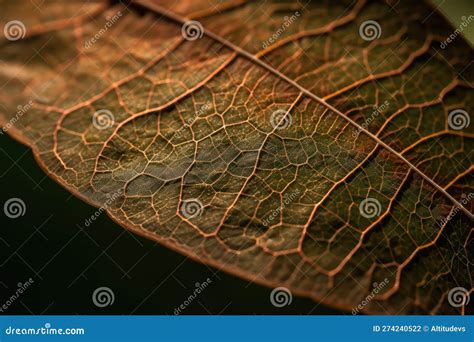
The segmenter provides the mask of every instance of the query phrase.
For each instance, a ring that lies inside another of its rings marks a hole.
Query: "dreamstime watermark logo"
[[[26,205],[24,201],[22,199],[18,198],[11,198],[5,202],[3,207],[5,215],[10,218],[13,219],[19,218],[20,216],[24,216],[26,212]]]
[[[187,120],[186,119],[185,125],[176,131],[175,135],[178,136],[179,136],[185,127],[189,127],[191,125],[196,121],[198,117],[205,113],[206,110],[210,109],[212,105],[210,104],[212,103],[208,102],[204,104],[194,113],[194,114],[192,117]]]
[[[193,218],[197,216],[201,216],[203,211],[204,207],[202,203],[199,199],[193,198],[191,199],[183,200],[180,209],[183,216],[189,219]]]
[[[448,301],[451,306],[456,308],[460,307],[467,306],[470,300],[470,296],[468,290],[462,287],[455,287],[450,290],[448,294]]]
[[[370,303],[377,294],[389,284],[389,282],[388,278],[386,278],[381,282],[379,283],[375,282],[372,284],[373,288],[373,290],[363,299],[361,303],[357,305],[357,307],[352,310],[352,315],[357,315],[364,307]]]
[[[379,201],[377,199],[373,198],[367,198],[360,203],[359,207],[359,211],[362,216],[366,218],[372,218],[381,214],[381,205]]]
[[[445,49],[448,45],[456,39],[458,35],[460,35],[464,30],[474,19],[474,15],[470,15],[469,17],[463,16],[461,18],[462,22],[461,23],[455,31],[447,38],[442,42],[440,43],[440,47],[441,49]]]
[[[292,118],[291,113],[285,110],[281,109],[274,111],[271,115],[270,120],[271,126],[276,129],[281,130],[289,127],[292,123]]]
[[[0,134],[6,133],[11,127],[15,125],[15,124],[24,114],[30,110],[34,102],[30,100],[25,106],[19,105],[15,114],[0,130]]]
[[[112,194],[107,194],[106,196],[107,198],[103,205],[96,210],[90,217],[85,220],[85,226],[88,227],[92,224],[92,222],[96,220],[104,211],[108,209],[113,202],[122,195],[123,195],[123,191],[121,188],[120,190]]]
[[[115,118],[111,111],[105,109],[101,109],[101,110],[96,111],[93,116],[92,121],[94,127],[100,130],[104,130],[109,128],[113,126],[115,123]]]
[[[100,308],[101,308],[113,305],[115,298],[114,292],[109,288],[107,287],[99,287],[93,292],[92,296],[92,300],[94,304],[95,305]]]
[[[470,123],[470,117],[469,115],[465,110],[461,109],[456,109],[449,112],[448,117],[448,125],[451,129],[456,130],[461,130],[468,127]]]
[[[284,20],[282,24],[275,32],[275,33],[264,42],[262,44],[262,48],[265,49],[271,45],[276,42],[276,41],[286,30],[291,24],[295,22],[300,15],[301,15],[299,11],[297,11],[292,15],[290,17],[286,16],[283,18]]]
[[[360,123],[360,127],[356,127],[352,134],[352,135],[355,139],[363,130],[363,129],[367,130],[368,127],[375,119],[377,117],[381,114],[388,108],[389,104],[390,103],[386,100],[379,106],[374,106],[373,109],[374,109],[369,117],[361,124]]]
[[[270,301],[272,305],[278,308],[279,308],[290,305],[292,302],[293,297],[291,292],[288,288],[284,287],[277,287],[271,291],[270,297]]]
[[[452,219],[456,216],[461,209],[457,206],[445,217],[442,217],[437,220],[439,228],[444,226]],[[459,203],[466,207],[469,202],[474,198],[474,193],[470,193],[467,195],[462,193]]]
[[[26,28],[22,21],[17,20],[13,20],[6,23],[4,27],[4,34],[7,40],[14,41],[16,41],[25,37],[26,33]]]
[[[107,15],[107,20],[104,26],[90,39],[86,41],[84,46],[86,50],[87,49],[88,49],[94,44],[102,38],[102,37],[123,15],[121,11],[119,11],[111,17]]]
[[[359,34],[362,39],[366,41],[372,41],[376,39],[380,38],[381,34],[382,34],[382,30],[378,22],[373,20],[367,20],[362,23],[359,27]]]
[[[15,293],[10,296],[2,306],[0,306],[0,312],[2,313],[8,309],[34,282],[33,278],[29,278],[26,282],[22,283],[21,282],[17,284],[17,289]]]
[[[11,326],[5,329],[5,335],[16,335],[20,336],[25,335],[38,335],[42,336],[63,335],[85,335],[85,328],[53,328],[50,323],[45,323],[44,326],[37,328],[30,327],[26,328],[25,327],[19,328]]]
[[[192,294],[189,296],[187,298],[179,307],[175,308],[174,313],[174,315],[178,315],[182,313],[182,311],[186,309],[198,296],[200,294],[212,283],[212,279],[208,278],[203,282],[202,283],[196,282],[195,284],[195,288]]]
[[[283,197],[283,204],[275,210],[271,211],[273,212],[263,220],[262,223],[265,226],[269,226],[274,219],[278,216],[279,216],[282,210],[288,205],[295,200],[295,199],[300,192],[297,188],[294,192],[290,193],[286,193]]]
[[[193,21],[188,21],[184,23],[181,29],[181,32],[184,39],[190,41],[194,41],[203,37],[204,31],[204,29],[201,23],[197,21],[191,20]]]

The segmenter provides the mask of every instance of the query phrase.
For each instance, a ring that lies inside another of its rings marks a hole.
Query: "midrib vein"
[[[410,167],[410,168],[428,182],[440,192],[445,195],[448,199],[468,216],[472,220],[474,220],[474,215],[443,188],[409,161],[402,155],[375,135],[357,123],[333,106],[281,72],[243,49],[220,36],[204,28],[202,33],[232,50],[239,55],[249,60],[265,69],[298,89],[303,93],[332,111],[336,113],[350,123],[360,131],[366,134],[378,144],[395,155]],[[162,15],[182,25],[190,19],[185,18],[154,3],[149,0],[136,0],[133,2],[147,9]]]

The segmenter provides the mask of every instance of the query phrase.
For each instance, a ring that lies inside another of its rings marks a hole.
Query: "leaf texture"
[[[105,207],[110,217],[122,226],[204,263],[268,286],[285,286],[295,293],[350,311],[364,301],[363,313],[464,314],[468,306],[453,307],[447,300],[450,288],[461,287],[473,292],[473,202],[465,199],[473,190],[473,125],[455,131],[448,126],[448,113],[458,109],[474,113],[472,47],[459,36],[445,50],[438,47],[454,30],[427,3],[402,0],[394,4],[377,1],[184,1],[144,0],[112,5],[104,1],[55,1],[38,4],[26,0],[1,1],[0,24],[19,19],[27,26],[25,38],[14,41],[0,40],[0,120],[8,134],[31,147],[44,170],[74,194],[97,207]],[[380,23],[380,38],[366,42],[358,32],[367,19]],[[181,28],[190,20],[198,21],[206,31],[198,39],[186,40]],[[379,205],[377,215],[361,215],[361,204],[369,198]],[[107,127],[97,127],[94,114],[104,110],[113,115]],[[182,209],[192,201],[200,206],[190,215]],[[17,106],[31,105],[19,118]],[[374,295],[374,283],[388,283]],[[107,25],[118,12],[121,16],[113,25]],[[275,124],[274,112],[284,113]],[[297,19],[281,28],[293,15]]]

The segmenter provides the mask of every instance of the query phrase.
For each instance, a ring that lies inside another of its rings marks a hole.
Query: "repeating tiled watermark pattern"
[[[453,33],[451,33],[449,37],[447,37],[444,41],[440,43],[440,49],[444,49],[460,35],[464,30],[474,19],[474,15],[469,15],[469,17],[463,16],[461,18],[462,22],[461,23],[456,29]]]
[[[122,16],[123,15],[121,11],[116,12],[113,16],[107,16],[105,25],[96,33],[93,37],[86,41],[84,45],[85,49],[88,49],[103,37],[106,33],[113,25],[117,23]]]
[[[26,205],[24,201],[22,199],[18,198],[10,198],[4,203],[4,207],[3,207],[5,215],[11,219],[15,219],[25,215],[26,211]]]
[[[14,126],[17,121],[26,113],[32,108],[33,103],[34,102],[30,100],[27,104],[23,106],[21,105],[18,106],[14,116],[0,129],[0,134],[6,133],[10,128]]]
[[[7,299],[5,303],[4,302],[0,308],[0,313],[2,313],[8,309],[15,301],[19,299],[22,294],[35,282],[32,278],[29,278],[26,282],[17,284],[17,290]]]
[[[377,199],[368,197],[370,198],[368,198],[364,199],[359,205],[359,211],[362,216],[369,219],[378,216],[380,216],[381,212],[381,205],[379,201]]]
[[[99,307],[104,307],[110,305],[112,305],[115,299],[113,291],[109,288],[105,287],[102,287],[95,290],[92,298],[95,305]],[[274,306],[278,307],[282,307],[286,305],[290,305],[292,301],[292,295],[288,288],[280,287],[273,290],[270,297],[270,300]],[[458,287],[453,289],[449,292],[448,299],[449,303],[454,307],[461,306],[469,302],[469,298],[467,290],[463,288]],[[106,110],[97,111],[96,114],[100,112],[100,114],[107,114],[106,121],[101,117],[101,119],[97,119],[97,125],[93,124],[98,128],[97,126],[102,127],[98,129],[104,129],[104,122],[113,122],[109,127],[114,124],[114,118],[111,112]],[[10,121],[17,119],[9,126],[6,125],[2,130],[5,131],[14,124],[16,120],[29,110],[28,106],[32,107],[31,106],[31,100],[28,105],[22,108],[21,105],[18,109],[17,116]],[[205,289],[208,284],[212,282],[209,278],[202,284],[196,283],[196,288],[192,296],[201,293],[202,290]],[[14,217],[16,217],[23,216],[26,210],[26,207],[24,203],[21,199],[16,199],[20,201],[19,203],[23,205],[20,210],[14,210],[12,215],[18,215]],[[280,129],[285,128],[290,125],[291,125],[291,115],[287,111],[281,110],[284,114],[283,118],[289,117],[289,122],[289,124],[285,127],[285,125],[279,125],[280,119],[275,126]],[[103,29],[98,32],[95,37],[95,42],[92,37],[92,39],[86,43],[86,48],[89,48],[91,45],[87,46],[87,43],[94,44],[107,30],[106,28],[104,32],[101,32],[105,29]],[[18,286],[26,286],[24,289],[19,287],[18,291],[16,292],[21,294],[28,286],[28,282],[33,283],[33,279],[30,278],[25,284],[18,284]],[[19,26],[19,28],[23,27],[23,31],[19,38],[9,40],[17,40],[23,38],[25,34],[26,30],[24,26]],[[184,302],[185,305],[180,305],[179,310],[183,310],[190,304],[190,300]],[[197,214],[193,214],[192,213],[193,217],[201,214],[202,212],[202,205],[198,200],[194,200],[201,205],[199,209]],[[376,200],[375,200],[378,205],[378,216],[380,213],[380,203]],[[14,218],[8,214],[5,209],[7,203],[5,203],[4,210],[7,216]],[[277,31],[278,35],[275,39],[277,39],[279,35],[281,35],[284,30],[280,32],[281,30]],[[191,124],[199,114],[197,114],[194,119],[189,119],[192,121],[187,124]],[[202,37],[202,32],[198,38],[188,39],[190,40],[194,40]],[[4,305],[0,308],[0,312],[3,312],[2,308],[6,310]],[[467,123],[466,128],[469,124],[469,116],[467,116]],[[175,309],[175,315],[179,314],[178,309]],[[274,35],[269,39],[271,45],[274,41],[270,41],[275,35]],[[10,299],[10,304],[7,303],[7,307],[12,304],[11,299],[13,296]],[[364,125],[367,126],[372,121],[370,121]],[[375,22],[377,27],[380,29],[380,26]],[[371,292],[377,294],[375,289]],[[188,200],[187,203],[191,203],[192,200]],[[467,114],[466,112],[461,110],[456,110],[463,112]],[[298,14],[295,16],[299,16],[299,12],[295,12]],[[285,22],[289,20],[285,17]],[[17,32],[15,28],[13,33]],[[378,33],[378,39],[381,33]],[[378,110],[373,113],[379,113]],[[122,15],[121,12],[117,12],[121,15],[119,17]],[[473,16],[469,16],[470,20]],[[365,306],[365,305],[363,300],[362,304]],[[354,309],[352,314],[356,314],[354,311]],[[11,199],[8,201],[15,200],[15,199]],[[9,23],[5,27],[5,33],[6,31],[6,27]],[[282,209],[276,211],[277,213]],[[116,23],[111,21],[112,24]],[[98,34],[101,35],[97,38]],[[288,122],[288,121],[283,120],[284,122]],[[460,300],[456,298],[461,298],[462,299]],[[359,304],[358,308],[362,305]],[[292,21],[288,23],[292,24]],[[462,129],[461,127],[456,129]],[[361,202],[361,206],[358,208],[361,208],[362,204]],[[196,297],[193,297],[192,301]],[[182,204],[184,205],[185,200]],[[106,23],[106,27],[107,25],[109,23]],[[459,127],[458,125],[454,127]],[[363,215],[361,209],[361,214]],[[191,297],[191,296],[187,298],[189,299]],[[460,302],[462,304],[457,304]],[[15,21],[10,23],[17,22]],[[369,40],[376,39],[374,38]],[[26,110],[23,108],[27,108]],[[272,119],[272,123],[274,122]],[[367,199],[366,201],[371,199]],[[17,213],[21,213],[19,215]],[[462,296],[460,297],[460,293]],[[377,285],[383,284],[384,282],[383,283]],[[18,33],[15,34],[18,35]],[[15,35],[12,36],[15,37]],[[184,209],[183,212],[184,215]],[[387,279],[384,280],[387,281]],[[287,27],[289,26],[284,26]],[[450,114],[451,115],[452,111]],[[450,126],[452,129],[451,125]],[[455,129],[457,128],[452,128]]]
[[[367,20],[362,23],[359,27],[359,34],[362,39],[366,41],[372,41],[381,37],[382,31],[380,24],[377,21],[373,20]]]
[[[280,130],[288,128],[292,123],[292,117],[291,113],[286,110],[280,109],[275,111],[271,114],[270,120],[271,126],[276,129]]]
[[[453,287],[449,292],[447,297],[448,301],[451,306],[456,308],[461,307],[468,305],[468,304],[470,300],[469,292],[466,288],[460,287]]]
[[[123,189],[120,189],[120,190],[112,194],[107,194],[106,196],[107,198],[103,206],[99,207],[90,217],[86,219],[84,223],[86,227],[89,227],[92,223],[94,221],[106,210],[107,210],[112,203],[118,198],[123,195]]]
[[[6,23],[4,27],[4,34],[7,40],[14,41],[16,41],[24,38],[26,34],[26,28],[23,22],[22,22],[18,20],[14,20]]]
[[[388,100],[385,100],[382,104],[378,106],[374,106],[371,114],[361,125],[360,123],[360,127],[356,127],[352,135],[355,138],[361,133],[363,129],[367,130],[368,126],[381,114],[385,111],[386,111],[389,105],[389,104]]]
[[[279,216],[282,210],[288,205],[295,200],[295,198],[299,195],[300,191],[297,189],[293,192],[289,193],[285,193],[283,196],[283,201],[282,205],[275,210],[273,210],[271,214],[266,217],[262,222],[263,226],[269,226],[275,220],[277,216]]]
[[[277,287],[272,290],[270,294],[270,301],[272,305],[278,308],[282,308],[282,307],[290,305],[292,302],[293,297],[291,292],[288,288],[284,287]]]
[[[103,130],[107,129],[111,127],[115,124],[115,118],[112,112],[108,110],[104,109],[100,109],[93,114],[92,122],[94,127],[99,130]]]
[[[212,279],[208,278],[203,282],[202,283],[196,282],[195,284],[195,288],[192,294],[189,296],[187,298],[180,306],[174,309],[174,315],[178,315],[182,313],[198,296],[200,294],[212,283]]]
[[[115,295],[113,291],[108,287],[100,287],[95,290],[94,291],[92,295],[92,300],[95,306],[102,308],[113,305],[113,304],[115,300]]]
[[[286,31],[289,26],[295,22],[300,15],[301,15],[299,11],[294,12],[291,16],[286,16],[283,18],[284,20],[280,27],[265,41],[262,44],[262,48],[265,49],[277,41],[280,36]]]
[[[388,278],[385,278],[384,280],[379,283],[375,282],[372,284],[373,288],[373,289],[354,309],[353,307],[352,313],[353,315],[357,315],[360,311],[372,301],[375,296],[389,284],[389,282]]]
[[[199,216],[201,216],[203,211],[204,207],[202,203],[199,199],[193,198],[189,199],[183,200],[181,205],[180,210],[183,216],[189,219]]]
[[[194,41],[202,38],[204,33],[204,29],[201,23],[197,21],[193,20],[185,22],[182,26],[181,31],[181,32],[184,39],[190,41]]]
[[[448,126],[453,130],[460,130],[464,129],[468,127],[470,123],[470,117],[468,113],[464,110],[462,109],[456,109],[451,111],[450,111],[448,115]]]
[[[460,212],[462,210],[457,206],[445,217],[438,218],[437,222],[439,227],[443,227],[444,226]],[[468,195],[464,194],[462,194],[460,198],[459,203],[466,207],[469,202],[474,198],[474,193],[469,193]]]

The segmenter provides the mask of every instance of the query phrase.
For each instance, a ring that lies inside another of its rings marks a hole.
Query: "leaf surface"
[[[198,260],[267,286],[286,286],[293,292],[349,311],[366,302],[361,310],[368,313],[464,313],[466,306],[452,307],[446,298],[453,287],[473,288],[472,194],[473,190],[473,125],[455,131],[448,125],[448,113],[459,109],[473,113],[473,49],[459,36],[444,50],[439,45],[454,31],[442,17],[424,2],[400,1],[396,5],[369,1],[307,2],[245,1],[133,1],[128,7],[100,2],[45,2],[36,6],[25,0],[14,6],[2,0],[1,24],[20,19],[26,26],[25,38],[14,41],[0,40],[0,120],[6,132],[31,147],[40,165],[56,180],[82,199],[107,210],[110,217],[124,227]],[[380,38],[366,41],[358,31],[368,19],[380,24]],[[204,27],[203,37],[189,39],[181,28],[192,19]]]

